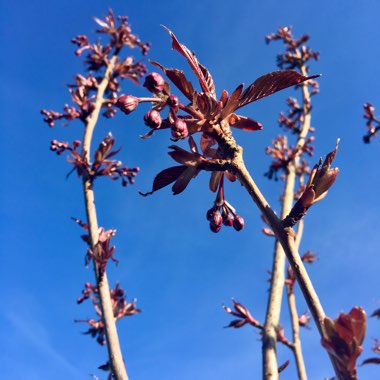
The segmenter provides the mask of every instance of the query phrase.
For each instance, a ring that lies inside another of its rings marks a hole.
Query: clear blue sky
[[[103,16],[111,6],[117,14],[127,14],[135,31],[143,40],[152,42],[150,58],[170,67],[185,64],[184,60],[170,49],[170,39],[160,24],[170,27],[212,73],[219,93],[224,88],[232,90],[241,82],[249,83],[262,74],[276,69],[275,60],[280,44],[265,45],[264,36],[277,30],[279,26],[292,25],[295,35],[306,33],[312,35],[311,46],[321,52],[321,61],[312,65],[311,73],[322,73],[320,94],[315,98],[312,125],[317,128],[316,159],[332,149],[338,136],[342,139],[336,162],[341,171],[336,183],[325,200],[309,211],[301,251],[314,250],[320,257],[309,271],[327,313],[332,318],[356,305],[362,305],[369,313],[379,307],[379,215],[380,209],[379,142],[363,145],[362,103],[372,100],[380,113],[379,78],[380,45],[378,41],[380,5],[377,1],[230,1],[62,1],[21,1],[1,3],[1,143],[2,155],[0,239],[2,243],[0,273],[2,293],[0,307],[1,379],[86,379],[95,369],[106,360],[106,350],[79,333],[86,327],[72,323],[73,319],[92,317],[90,305],[77,306],[75,302],[84,282],[93,280],[92,270],[83,267],[86,247],[79,237],[82,231],[70,220],[71,216],[85,218],[79,180],[73,176],[66,180],[67,162],[49,151],[50,139],[70,140],[83,136],[80,124],[50,129],[43,123],[39,110],[44,107],[58,110],[70,99],[65,84],[72,82],[74,75],[82,70],[81,59],[75,58],[70,38],[96,29],[90,16]],[[111,284],[120,281],[130,298],[136,297],[144,313],[121,321],[118,327],[131,380],[256,379],[261,378],[261,347],[257,332],[248,327],[238,330],[222,329],[231,320],[220,306],[234,297],[247,306],[258,320],[264,320],[268,284],[266,271],[271,267],[273,240],[262,235],[260,215],[245,192],[236,184],[227,186],[227,197],[245,218],[247,227],[240,233],[224,228],[216,235],[209,231],[205,215],[215,196],[207,190],[207,175],[200,175],[183,194],[173,197],[167,188],[146,199],[138,195],[137,190],[149,190],[155,173],[172,164],[167,154],[168,136],[162,133],[147,141],[138,140],[138,135],[146,132],[141,113],[127,119],[119,115],[112,121],[101,120],[95,139],[96,143],[111,130],[122,148],[121,157],[126,165],[142,167],[135,186],[126,189],[110,181],[99,181],[96,190],[100,224],[107,228],[117,228],[116,244],[119,266],[110,270]],[[270,182],[263,175],[270,162],[263,150],[280,130],[276,123],[278,112],[285,109],[285,98],[294,94],[294,90],[287,90],[245,108],[244,114],[260,121],[265,126],[262,132],[236,134],[244,147],[247,165],[274,208],[279,209],[280,183]],[[334,375],[313,324],[311,329],[301,332],[310,380]],[[373,337],[380,337],[379,321],[370,318],[363,359],[369,356]],[[285,348],[279,347],[280,362],[290,359],[291,363],[281,378],[292,380],[295,376],[292,354]],[[361,379],[375,379],[379,368],[368,366],[358,369]],[[282,319],[289,333],[286,307]],[[307,310],[299,295],[299,312]],[[134,92],[133,84],[125,83],[126,92]]]

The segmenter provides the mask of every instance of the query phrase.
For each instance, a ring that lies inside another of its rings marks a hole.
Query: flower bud
[[[179,118],[178,118],[172,126],[171,134],[174,139],[182,139],[187,137],[188,135],[188,130],[186,122],[183,119]]]
[[[168,99],[167,98],[167,103],[169,107],[176,108],[179,106],[179,100],[177,96],[175,95],[170,95]]]
[[[162,121],[162,120],[161,116],[159,112],[155,110],[149,110],[144,116],[144,121],[147,126],[153,129],[157,129],[160,128]]]
[[[161,75],[155,72],[153,72],[146,76],[143,86],[150,92],[155,93],[159,93],[163,91],[165,86],[165,81]]]
[[[244,220],[241,216],[237,215],[236,215],[233,221],[233,226],[236,231],[239,231],[243,229],[244,227]]]
[[[213,217],[214,212],[218,209],[214,206],[208,210],[206,214],[206,219],[209,221],[211,221]]]
[[[227,214],[222,215],[223,217],[223,224],[228,227],[229,227],[233,226],[234,220],[233,216],[229,213]]]
[[[117,107],[124,113],[128,115],[136,109],[139,103],[139,99],[131,95],[123,95],[118,98],[118,99],[116,103],[116,107]]]
[[[218,233],[220,231],[221,227],[221,225],[219,226],[215,226],[214,224],[210,223],[210,230],[215,233]]]
[[[222,225],[222,218],[221,214],[219,210],[215,210],[210,216],[210,228],[213,232],[217,232],[221,229]]]

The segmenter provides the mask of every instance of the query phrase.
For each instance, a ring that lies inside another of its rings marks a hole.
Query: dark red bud
[[[210,223],[210,228],[212,232],[217,233],[220,231],[221,227],[221,225],[219,226],[213,225],[215,224]]]
[[[210,227],[220,228],[218,230],[221,228],[223,220],[221,214],[219,210],[217,210],[213,213],[212,214],[210,220]]]
[[[81,141],[79,140],[75,140],[73,143],[73,147],[76,149],[77,148],[81,145]]]
[[[216,208],[218,207],[214,206],[208,210],[206,214],[206,219],[209,221],[211,221],[213,217],[214,212],[218,209]]]
[[[226,214],[224,215],[223,216],[223,223],[224,225],[229,227],[233,226],[234,220],[233,216],[230,214]]]
[[[118,98],[118,99],[115,105],[124,113],[128,115],[136,109],[139,103],[139,99],[131,95],[123,95]]]
[[[178,118],[172,126],[171,134],[174,139],[182,139],[187,137],[188,135],[188,130],[186,122],[183,119],[179,118]]]
[[[243,229],[244,227],[244,220],[241,216],[237,215],[236,215],[233,221],[233,226],[236,231],[239,231]]]
[[[146,76],[143,86],[146,87],[149,92],[155,93],[159,93],[163,91],[165,86],[165,81],[161,75],[155,72],[153,72]]]
[[[162,121],[162,120],[161,116],[159,112],[155,110],[149,110],[144,116],[144,121],[147,126],[153,129],[157,129],[160,128]]]
[[[176,108],[179,106],[179,100],[177,96],[175,95],[170,95],[168,99],[167,98],[167,103],[169,107]]]

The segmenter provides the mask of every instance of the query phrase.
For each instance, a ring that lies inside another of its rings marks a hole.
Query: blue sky
[[[333,149],[337,136],[342,140],[336,163],[340,169],[338,180],[324,201],[312,208],[305,219],[306,225],[301,251],[314,250],[320,258],[310,269],[310,274],[327,314],[333,318],[359,304],[370,312],[379,307],[379,211],[379,142],[363,145],[362,136],[365,131],[362,108],[364,102],[373,100],[380,114],[378,20],[380,6],[377,1],[274,1],[148,1],[21,1],[1,4],[2,79],[0,83],[2,160],[0,238],[2,242],[0,275],[3,291],[0,307],[1,377],[5,379],[84,379],[106,360],[106,350],[79,333],[86,327],[72,323],[73,319],[93,316],[90,305],[76,305],[83,283],[92,280],[93,272],[83,266],[86,247],[79,237],[81,230],[70,220],[71,216],[85,218],[80,183],[73,175],[66,181],[67,162],[49,151],[49,141],[55,138],[69,141],[82,136],[82,126],[78,124],[50,129],[42,122],[39,110],[45,108],[60,110],[70,97],[65,87],[82,68],[82,59],[74,56],[70,39],[78,34],[88,34],[96,28],[90,16],[103,16],[111,6],[117,14],[127,14],[135,31],[145,41],[153,42],[149,57],[168,67],[186,67],[184,59],[170,49],[170,39],[160,24],[170,27],[212,73],[219,93],[224,88],[231,91],[241,82],[250,83],[258,76],[276,69],[275,60],[280,44],[265,45],[264,36],[277,30],[279,26],[292,25],[295,35],[310,33],[312,48],[321,52],[321,61],[312,64],[311,73],[321,73],[320,94],[315,98],[312,123],[317,130],[315,159]],[[110,264],[111,284],[120,281],[129,298],[136,298],[144,313],[120,321],[119,330],[129,374],[132,380],[256,379],[261,377],[261,347],[257,332],[247,327],[237,330],[222,329],[231,320],[220,307],[233,297],[245,304],[257,319],[264,321],[268,284],[266,271],[271,267],[273,240],[262,235],[260,215],[243,189],[235,183],[227,186],[227,198],[246,220],[246,228],[239,233],[225,228],[217,235],[210,233],[205,215],[215,197],[207,189],[208,174],[200,175],[183,194],[173,197],[167,188],[146,199],[138,195],[137,190],[149,190],[155,173],[172,164],[166,153],[170,141],[164,132],[147,141],[138,140],[138,136],[146,131],[140,111],[127,119],[119,114],[114,120],[100,120],[95,138],[96,145],[110,130],[123,148],[120,156],[126,165],[142,167],[135,186],[126,188],[105,179],[96,184],[96,195],[100,224],[107,228],[116,228],[116,257],[121,261],[116,269]],[[279,111],[285,110],[285,99],[295,93],[290,89],[246,107],[244,113],[265,125],[262,132],[235,134],[244,147],[247,166],[273,207],[278,210],[280,185],[262,176],[270,162],[263,150],[280,131],[276,122]],[[311,329],[301,332],[310,379],[320,379],[333,374],[313,324]],[[373,338],[380,337],[379,322],[370,318],[363,357],[369,357]],[[292,360],[282,379],[294,379],[293,358],[287,348],[279,347],[279,361]],[[377,368],[368,366],[358,369],[362,379],[376,378]],[[144,93],[126,82],[125,92]],[[281,320],[289,333],[286,307]],[[299,312],[306,311],[306,306],[298,295]]]

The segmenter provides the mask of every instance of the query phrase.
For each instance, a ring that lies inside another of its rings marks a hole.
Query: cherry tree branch
[[[245,188],[260,211],[265,217],[281,245],[297,280],[314,321],[322,339],[323,337],[323,326],[325,315],[323,308],[306,270],[298,251],[295,239],[296,235],[294,231],[291,227],[284,227],[281,219],[274,212],[249,173],[245,165],[243,158],[243,148],[238,145],[230,133],[224,133],[225,129],[221,128],[213,135],[218,143],[224,157],[230,157],[230,169],[237,177],[240,182]],[[338,370],[335,357],[329,355],[331,361],[333,365],[338,379],[342,379]]]
[[[116,325],[116,321],[114,316],[110,294],[110,290],[107,277],[106,272],[102,270],[96,260],[93,260],[97,287],[98,287],[101,310],[107,344],[108,354],[113,376],[118,380],[128,380],[128,378],[121,351]],[[83,141],[83,151],[86,155],[87,161],[90,162],[90,153],[93,134],[99,115],[104,99],[103,100],[104,93],[109,83],[116,60],[116,55],[111,58],[102,80],[98,87],[94,105],[94,109],[85,121],[85,129]],[[88,175],[83,175],[83,187],[90,242],[90,249],[96,254],[96,246],[98,242],[99,235],[94,193],[93,186],[93,179]]]

